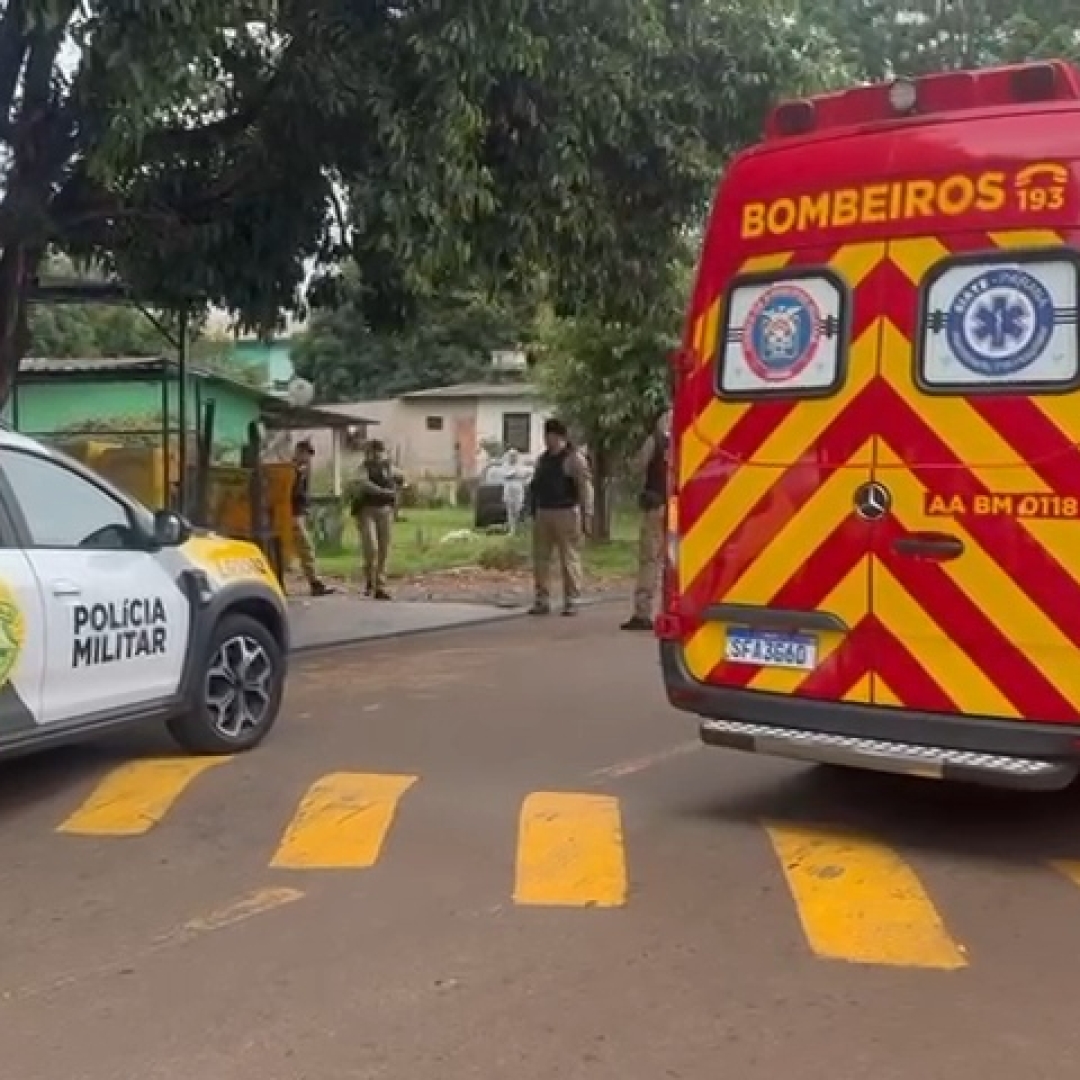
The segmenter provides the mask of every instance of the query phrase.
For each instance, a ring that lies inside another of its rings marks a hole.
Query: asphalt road
[[[11,1080],[504,1080],[696,1080],[721,1076],[743,1080],[1068,1078],[1080,1059],[1075,1007],[1080,941],[1080,796],[1003,796],[698,749],[692,720],[668,710],[659,687],[654,642],[614,631],[620,611],[599,607],[574,620],[516,622],[322,655],[297,663],[282,727],[259,752],[215,765],[167,757],[167,742],[140,736],[6,766],[0,772],[0,1057]]]

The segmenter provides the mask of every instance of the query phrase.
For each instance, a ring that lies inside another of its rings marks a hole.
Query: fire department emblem
[[[1017,267],[999,267],[982,272],[957,294],[946,315],[946,336],[949,348],[959,363],[972,372],[991,378],[1015,375],[1029,367],[1039,359],[1051,341],[1055,323],[1055,310],[1053,298],[1046,286],[1031,274]]]
[[[804,289],[791,284],[781,284],[767,289],[755,302],[747,315],[743,339],[743,352],[748,367],[760,379],[771,382],[783,382],[798,376],[815,359],[822,341],[823,316],[817,301]]]

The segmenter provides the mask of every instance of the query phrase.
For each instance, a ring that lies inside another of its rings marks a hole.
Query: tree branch
[[[24,30],[26,0],[9,0],[0,19],[0,137],[9,142],[11,136],[12,110],[28,42]]]

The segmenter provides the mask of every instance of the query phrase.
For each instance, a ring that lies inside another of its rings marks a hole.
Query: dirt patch
[[[474,603],[508,607],[523,606],[532,600],[532,579],[530,570],[488,570],[478,567],[462,567],[453,569],[435,571],[391,581],[390,589],[395,600],[437,602]],[[627,593],[634,585],[629,578],[586,575],[584,590],[586,597],[615,596]],[[325,580],[339,591],[354,594],[362,593],[362,586],[355,580],[328,576]],[[289,596],[303,596],[307,590],[303,579],[289,574],[286,583]]]

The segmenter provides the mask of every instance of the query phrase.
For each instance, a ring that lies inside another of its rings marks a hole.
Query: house
[[[180,428],[180,412],[184,412],[184,426],[193,434],[200,432],[207,403],[214,402],[213,449],[217,461],[238,463],[252,423],[259,423],[267,435],[268,457],[280,459],[291,452],[290,432],[317,427],[328,432],[326,461],[332,461],[343,434],[354,422],[322,409],[297,407],[282,397],[216,372],[190,366],[182,402],[176,363],[172,359],[139,357],[70,359],[30,358],[24,360],[4,417],[17,430],[46,441],[119,438],[159,445]]]
[[[357,456],[363,451],[357,426],[363,416],[378,422],[378,437],[384,441],[397,465],[411,478],[465,479],[475,477],[489,457],[511,447],[533,457],[542,449],[544,421],[552,414],[533,385],[523,382],[471,383],[408,392],[394,399],[326,405],[322,408],[347,418],[355,432],[344,440],[347,455]],[[329,432],[309,432],[318,454],[329,449]]]
[[[204,330],[209,338],[229,344],[228,359],[240,369],[257,374],[268,390],[285,391],[294,376],[291,355],[293,338],[301,329],[301,323],[293,317],[288,317],[280,333],[268,338],[238,331],[231,315],[219,309],[210,309]]]

